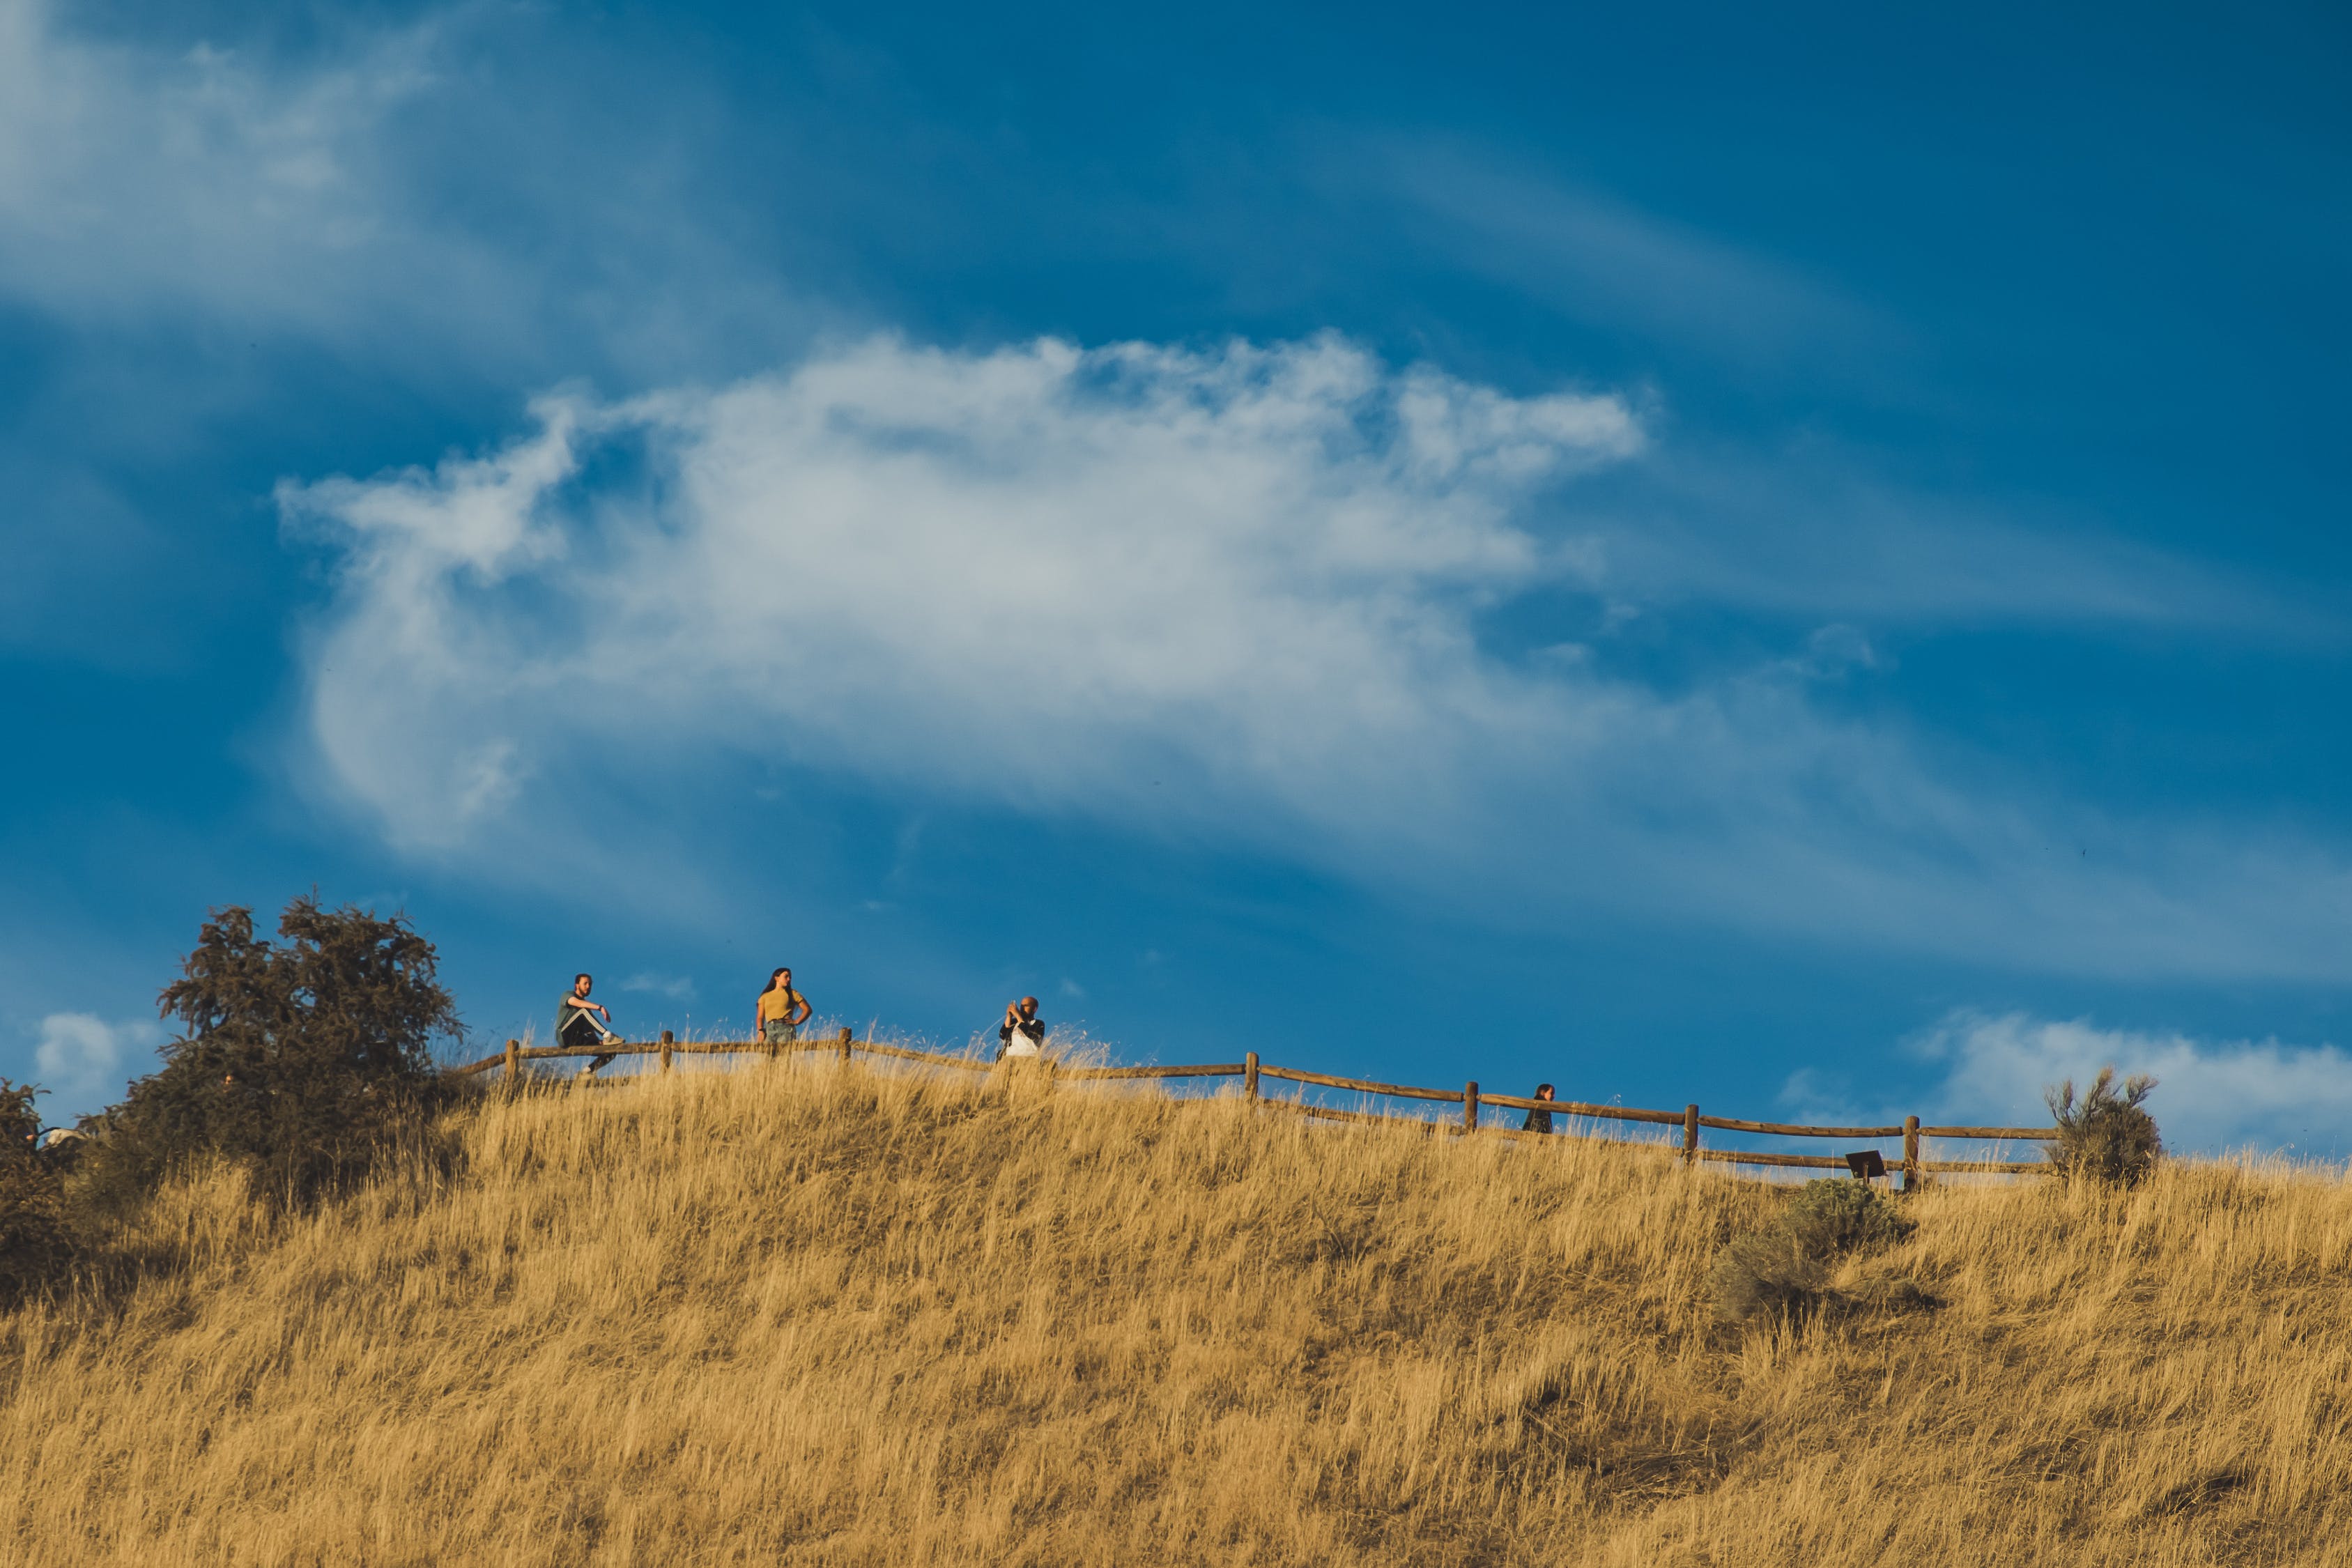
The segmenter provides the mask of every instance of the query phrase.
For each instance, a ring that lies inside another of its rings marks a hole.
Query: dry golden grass
[[[405,1173],[318,1215],[270,1221],[224,1176],[175,1190],[132,1242],[174,1262],[109,1298],[26,1308],[1,1322],[0,1511],[12,1563],[278,1564],[866,1563],[1843,1564],[2342,1563],[2352,1558],[2352,1193],[2336,1180],[2181,1164],[2137,1194],[2105,1199],[2034,1187],[1948,1189],[1915,1199],[1917,1237],[1851,1273],[1916,1279],[1942,1309],[1748,1332],[1713,1322],[1705,1279],[1719,1243],[1768,1219],[1776,1194],[1648,1150],[1316,1127],[1243,1105],[946,1083],[809,1064],[482,1103],[458,1119],[461,1174]]]

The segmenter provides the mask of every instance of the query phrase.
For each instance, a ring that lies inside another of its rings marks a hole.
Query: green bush
[[[1790,1237],[1803,1254],[1828,1263],[1853,1254],[1877,1251],[1906,1240],[1916,1227],[1884,1194],[1862,1180],[1809,1180],[1780,1215],[1777,1226]]]
[[[2146,1074],[2131,1075],[2117,1091],[2113,1066],[2103,1067],[2078,1102],[2072,1079],[2044,1092],[2059,1133],[2047,1154],[2062,1179],[2129,1187],[2147,1178],[2163,1152],[2158,1124],[2142,1104],[2157,1086],[2157,1079]]]
[[[463,1038],[453,1002],[436,979],[436,950],[399,915],[384,920],[355,908],[328,910],[312,896],[292,900],[279,921],[278,944],[257,936],[249,909],[214,910],[178,979],[160,994],[160,1011],[182,1023],[183,1035],[163,1047],[164,1067],[131,1085],[126,1100],[85,1125],[98,1140],[86,1182],[101,1205],[136,1199],[170,1171],[199,1156],[226,1157],[254,1168],[257,1191],[299,1200],[368,1169],[388,1142],[421,1130],[440,1092],[430,1051],[435,1040]]]
[[[30,1085],[18,1086],[0,1077],[0,1300],[10,1301],[47,1280],[70,1256],[71,1248],[63,1216],[62,1182],[58,1165],[35,1150],[40,1122],[33,1102],[40,1090]]]
[[[1765,1315],[1795,1316],[1833,1306],[1863,1304],[1837,1293],[1829,1283],[1837,1264],[1847,1257],[1878,1251],[1904,1241],[1916,1227],[1882,1193],[1860,1181],[1818,1180],[1809,1182],[1785,1206],[1769,1231],[1735,1238],[1716,1258],[1710,1279],[1718,1316],[1727,1322],[1745,1322]],[[1882,1304],[1907,1304],[1921,1299],[1916,1291],[1881,1291]]]

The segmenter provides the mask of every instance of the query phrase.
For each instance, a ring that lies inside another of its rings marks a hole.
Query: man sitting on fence
[[[798,1027],[814,1013],[809,1002],[793,987],[790,967],[779,967],[772,972],[769,984],[758,999],[756,1016],[761,1039],[772,1047],[790,1044],[796,1040]]]
[[[1009,1003],[999,1030],[1000,1047],[997,1060],[1011,1058],[1034,1058],[1041,1056],[1046,1027],[1037,1015],[1038,1001],[1034,996],[1025,996],[1013,1003]]]
[[[1548,1109],[1528,1110],[1523,1125],[1522,1131],[1541,1134],[1549,1134],[1552,1131],[1551,1111]],[[1553,1084],[1542,1083],[1538,1086],[1532,1098],[1538,1101],[1548,1102],[1554,1100],[1556,1097]]]
[[[618,1043],[618,1037],[611,1031],[609,1012],[604,1005],[589,1000],[593,980],[588,973],[576,974],[572,991],[558,1004],[556,1034],[559,1044],[577,1049]],[[615,1059],[617,1052],[599,1051],[582,1070],[582,1078],[593,1078],[598,1069]]]

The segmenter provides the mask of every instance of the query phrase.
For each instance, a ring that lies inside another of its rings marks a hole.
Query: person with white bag
[[[1025,996],[1007,1005],[1003,1020],[999,1028],[1000,1048],[996,1060],[1019,1058],[1035,1058],[1041,1055],[1045,1037],[1045,1026],[1037,1015],[1038,1001],[1034,996]]]

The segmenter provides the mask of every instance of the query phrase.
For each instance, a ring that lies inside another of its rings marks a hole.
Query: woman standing
[[[767,987],[758,998],[756,1016],[761,1041],[772,1047],[794,1043],[799,1026],[814,1012],[806,999],[793,987],[790,967],[779,967],[773,971]]]

